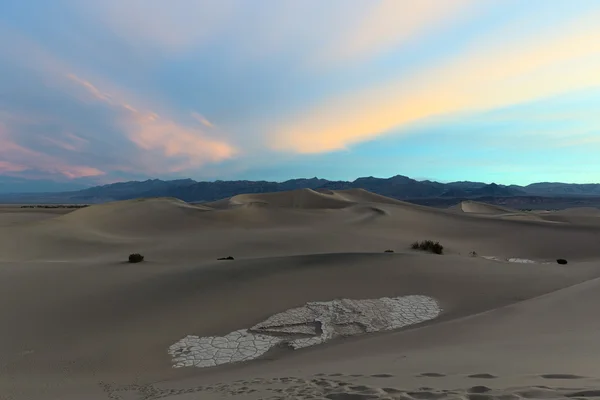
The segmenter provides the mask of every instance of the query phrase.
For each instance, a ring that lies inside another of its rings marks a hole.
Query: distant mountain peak
[[[28,194],[28,199],[47,199],[51,196],[53,202],[90,203],[146,197],[173,197],[192,202],[213,201],[245,193],[258,193],[288,191],[300,189],[329,190],[362,189],[385,196],[403,200],[430,199],[450,199],[505,198],[523,196],[600,196],[600,184],[535,183],[524,187],[515,185],[506,186],[501,184],[463,181],[451,182],[446,184],[428,180],[418,181],[403,175],[396,175],[388,178],[379,178],[371,176],[358,178],[353,181],[332,181],[316,177],[291,179],[283,182],[238,180],[234,181],[217,180],[212,182],[198,182],[189,178],[173,180],[148,179],[144,181],[132,181],[109,184],[68,192],[37,194]]]

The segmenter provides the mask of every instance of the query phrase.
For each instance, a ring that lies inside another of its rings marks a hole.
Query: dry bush
[[[425,251],[430,252],[436,254],[443,254],[443,246],[438,242],[434,242],[431,240],[426,240],[419,242],[415,242],[411,245],[412,249]]]

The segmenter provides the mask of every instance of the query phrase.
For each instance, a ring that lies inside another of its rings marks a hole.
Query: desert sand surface
[[[0,226],[7,226],[19,224],[26,222],[37,221],[49,218],[52,218],[72,211],[72,209],[56,208],[51,209],[35,208],[23,208],[19,205],[0,205]]]
[[[574,223],[574,224],[595,226],[600,218],[600,208],[592,207],[575,207],[549,211],[547,210],[541,211],[535,211],[532,213],[542,216],[543,219],[547,221]]]
[[[466,201],[463,201],[456,205],[451,207],[450,210],[460,213],[466,213],[478,215],[481,217],[485,216],[497,219],[532,221],[563,222],[559,219],[551,218],[545,218],[538,212],[528,212],[510,209],[510,208],[470,200]]]
[[[43,211],[0,206],[0,399],[281,399],[451,399],[600,398],[600,322],[596,316],[600,297],[600,219],[587,218],[587,213],[523,213],[479,204],[447,210],[417,206],[359,190],[319,192],[302,190],[290,192],[244,195],[196,206],[171,198],[143,199],[103,204],[77,210]],[[411,243],[427,238],[444,244],[443,256],[411,250]],[[126,263],[128,254],[140,252],[146,260],[138,264]],[[213,360],[235,359],[239,362],[207,366]],[[556,264],[558,258],[569,260],[567,265]],[[235,260],[216,260],[231,255]]]

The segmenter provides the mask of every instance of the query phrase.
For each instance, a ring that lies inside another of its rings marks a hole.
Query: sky
[[[0,190],[58,190],[149,178],[211,180],[221,179],[282,180],[302,177],[353,180],[361,176],[390,177],[398,174],[444,182],[466,180],[512,184],[552,181],[583,183],[600,181],[600,0],[218,0],[0,0]]]

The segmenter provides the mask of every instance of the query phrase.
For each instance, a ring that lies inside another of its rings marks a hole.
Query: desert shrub
[[[230,256],[226,256],[228,257],[219,258],[216,260],[234,260],[234,257]]]
[[[567,264],[567,260],[563,259],[558,259],[556,260],[558,264],[564,265]]]
[[[443,252],[443,246],[438,242],[436,242],[432,244],[434,245],[429,246],[429,250],[434,253],[437,254],[442,254]]]
[[[424,251],[426,251],[437,254],[443,254],[443,246],[438,242],[434,242],[430,240],[426,240],[419,242],[415,242],[410,246],[414,249],[418,249]]]
[[[143,261],[144,260],[144,256],[138,253],[134,253],[129,255],[129,263],[138,263]]]
[[[470,257],[477,257],[478,255],[475,251],[471,251],[469,254]]]
[[[390,249],[383,251],[386,253],[394,253],[394,251]]]

